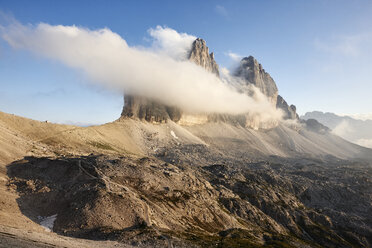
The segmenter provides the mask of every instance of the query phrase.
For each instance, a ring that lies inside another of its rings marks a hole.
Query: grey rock
[[[152,100],[144,97],[131,95],[124,95],[124,107],[121,116],[126,117],[136,118],[150,122],[157,123],[163,123],[170,119],[174,121],[178,121],[181,116],[181,112],[177,107],[167,106],[155,100]]]
[[[214,56],[213,52],[209,54],[209,49],[206,45],[206,42],[202,39],[198,38],[192,43],[192,48],[189,55],[189,60],[204,68],[208,71],[213,73],[218,76],[219,76],[219,68],[215,60],[214,61]]]
[[[296,112],[296,108],[294,105],[290,105],[290,107],[285,100],[279,95],[278,94],[277,100],[276,107],[284,112],[284,114],[283,118],[286,119],[299,119],[299,117],[297,113]]]
[[[301,121],[304,122],[306,124],[306,128],[313,131],[320,133],[324,133],[329,132],[331,131],[328,127],[322,124],[315,119],[310,119],[306,120]]]
[[[270,75],[270,74],[265,71],[262,66],[253,56],[249,56],[242,59],[238,68],[235,73],[235,75],[244,79],[247,84],[252,84],[257,87],[260,91],[270,99],[273,104],[276,104],[278,93],[278,89],[275,82]]]
[[[182,116],[182,110],[176,107],[163,104],[156,100],[129,94],[124,95],[124,106],[121,115],[123,117],[137,118],[143,120],[154,123],[163,123],[170,119],[175,122],[179,121]],[[206,43],[203,39],[197,38],[193,43],[189,55],[188,59],[193,62],[219,77],[219,69],[214,57],[214,53],[209,53],[209,49],[206,45]]]
[[[53,230],[64,235],[92,239],[115,240],[132,245],[136,242],[146,244],[142,247],[164,247],[170,243],[177,247],[230,247],[240,241],[250,245],[237,247],[260,247],[264,244],[270,247],[372,247],[372,221],[371,217],[372,205],[372,168],[368,164],[329,158],[325,160],[306,158],[293,158],[267,157],[264,161],[248,162],[250,158],[243,149],[234,151],[241,155],[230,156],[227,150],[214,151],[211,147],[190,145],[186,147],[178,146],[168,148],[170,153],[164,157],[138,157],[110,155],[88,156],[61,158],[47,158],[27,157],[8,166],[9,183],[15,187],[21,196],[17,201],[28,217],[33,220],[38,216],[47,216],[51,213],[58,213]],[[179,157],[171,157],[175,152],[179,153]],[[45,186],[49,188],[48,194],[44,192]],[[181,155],[185,155],[188,160],[182,159]],[[176,161],[168,164],[167,159]],[[167,237],[160,240],[159,236]]]
[[[258,88],[262,93],[268,97],[271,102],[284,112],[284,119],[299,119],[299,118],[296,112],[296,108],[293,104],[289,106],[287,102],[278,94],[278,90],[277,86],[275,82],[270,75],[270,74],[265,71],[262,66],[253,56],[249,56],[242,59],[240,65],[235,73],[235,75],[244,79],[247,84],[252,84]]]

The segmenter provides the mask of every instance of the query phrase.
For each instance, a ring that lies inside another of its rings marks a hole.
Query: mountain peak
[[[189,54],[189,60],[204,68],[208,71],[213,73],[218,76],[219,76],[219,68],[215,60],[214,59],[214,53],[209,53],[209,49],[206,44],[206,43],[203,39],[199,38],[198,38],[192,43],[192,47]]]
[[[262,66],[253,56],[249,56],[242,59],[238,68],[236,71],[236,76],[243,78],[248,84],[252,84],[258,88],[261,92],[269,98],[274,105],[276,104],[278,93],[278,89],[275,82],[270,75],[270,74],[265,71]]]
[[[262,65],[252,56],[242,58],[240,65],[235,74],[244,79],[246,85],[252,84],[258,88],[262,93],[268,97],[274,107],[283,109],[285,114],[284,119],[298,119],[298,115],[296,113],[296,109],[294,105],[289,106],[280,95],[278,98],[278,89],[275,82],[268,73],[264,70]],[[184,116],[181,109],[177,108],[178,107],[167,106],[155,100],[133,95],[126,95],[124,98],[124,107],[121,116],[128,117],[132,117],[146,120],[150,122],[160,123],[165,122],[169,119],[176,122],[182,120]],[[219,68],[214,58],[214,52],[209,53],[209,49],[206,44],[205,40],[198,38],[193,41],[189,54],[188,59],[198,65],[202,67],[207,71],[212,73],[219,77]],[[208,119],[227,119],[218,115],[206,117]],[[246,123],[242,125],[251,125]]]
[[[136,118],[143,119],[150,122],[161,123],[165,122],[169,119],[176,122],[180,120],[182,116],[182,112],[179,108],[171,106],[167,106],[155,100],[143,97],[131,95],[124,95],[124,105],[121,116],[128,117],[132,117]],[[188,59],[198,65],[202,67],[206,70],[214,74],[219,77],[219,69],[217,64],[214,58],[214,53],[209,53],[209,49],[206,44],[205,39],[197,38],[192,44]]]
[[[258,88],[263,94],[267,96],[274,106],[282,110],[283,110],[284,114],[283,118],[286,119],[299,119],[299,118],[296,112],[296,108],[293,104],[289,106],[285,100],[278,94],[278,90],[277,86],[275,82],[272,78],[269,73],[266,72],[261,64],[252,56],[249,56],[242,59],[238,68],[236,72],[236,76],[243,78],[247,84],[252,84]]]

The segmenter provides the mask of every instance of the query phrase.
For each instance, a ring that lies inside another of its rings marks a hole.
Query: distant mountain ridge
[[[311,112],[308,112],[300,118],[307,120],[310,119],[315,119],[324,125],[330,128],[334,134],[336,134],[349,141],[360,145],[368,147],[372,147],[372,120],[361,120],[353,118],[349,116],[340,116],[333,113],[327,112],[326,113],[319,111],[315,111]]]

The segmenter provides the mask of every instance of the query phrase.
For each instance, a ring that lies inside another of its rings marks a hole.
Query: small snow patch
[[[47,232],[51,232],[53,229],[54,223],[57,217],[57,214],[54,215],[45,217],[39,216],[38,217],[39,221],[40,219],[40,225],[44,227],[44,228]]]
[[[172,136],[176,139],[178,139],[178,138],[173,130],[170,132]]]

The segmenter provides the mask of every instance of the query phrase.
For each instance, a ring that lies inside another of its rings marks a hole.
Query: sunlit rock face
[[[208,121],[208,116],[205,114],[182,114],[181,109],[171,106],[167,106],[155,100],[139,96],[125,94],[124,99],[124,107],[121,116],[141,119],[153,123],[162,123],[167,122],[168,119],[183,125],[192,125],[204,123]],[[219,77],[219,68],[214,58],[213,53],[209,53],[209,49],[206,45],[206,43],[203,39],[197,38],[192,44],[192,46],[188,56],[188,59],[193,62]]]
[[[238,68],[234,74],[239,77],[243,78],[247,84],[252,84],[256,87],[265,95],[266,95],[275,107],[276,103],[278,94],[278,89],[275,82],[270,75],[270,74],[265,71],[262,66],[253,56],[249,56],[242,59]]]
[[[267,73],[263,67],[253,56],[249,56],[242,59],[238,68],[235,73],[236,76],[241,78],[245,80],[246,85],[252,84],[260,90],[270,101],[275,107],[283,111],[283,119],[291,119],[295,120],[299,118],[296,112],[296,107],[293,105],[288,105],[284,98],[278,95],[278,89],[276,84],[272,77]],[[241,88],[244,89],[244,84]],[[250,123],[255,122],[254,120]]]
[[[178,108],[165,105],[154,100],[147,98],[139,96],[131,95],[124,95],[124,107],[121,116],[124,117],[139,118],[137,119],[145,120],[152,123],[165,123],[169,119],[170,119],[176,122],[180,120],[181,116],[181,112]]]
[[[205,114],[187,114],[183,113],[180,119],[177,123],[180,125],[186,126],[199,125],[207,123],[209,120],[207,115]]]
[[[261,117],[257,115],[246,115],[245,118],[245,127],[247,127],[255,130],[266,129],[270,129],[274,128],[279,125],[279,120],[275,119],[272,119],[263,121]]]
[[[254,129],[267,129],[272,128],[278,125],[278,120],[274,120],[263,121],[260,115],[246,114],[238,115],[207,113],[187,113],[176,107],[163,104],[156,100],[134,95],[124,95],[124,107],[121,116],[144,120],[153,123],[163,123],[169,120],[173,121],[181,125],[198,125],[210,122],[224,122],[234,125],[238,125]],[[248,90],[252,85],[259,89],[269,100],[273,104],[273,108],[277,107],[281,108],[284,106],[284,112],[293,109],[277,103],[278,95],[278,90],[274,81],[268,73],[263,69],[262,65],[258,63],[256,59],[251,56],[242,59],[239,66],[235,72],[235,76],[242,79],[242,85],[236,85],[236,90],[252,97],[252,91]],[[189,60],[202,67],[207,71],[212,73],[220,77],[219,67],[215,60],[212,52],[210,53],[205,41],[202,39],[198,38],[192,43],[188,58]]]
[[[214,56],[213,52],[209,54],[209,49],[206,45],[206,42],[202,39],[198,38],[193,42],[192,47],[189,56],[189,60],[200,66],[204,68],[208,71],[213,73],[217,76],[219,77],[219,68],[215,60],[214,61]]]

